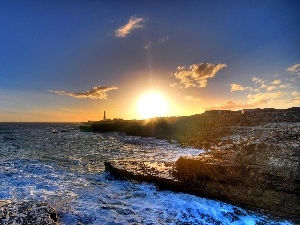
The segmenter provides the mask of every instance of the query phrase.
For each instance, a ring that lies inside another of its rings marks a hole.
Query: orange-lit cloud
[[[264,102],[249,103],[245,103],[239,104],[233,101],[230,100],[222,104],[213,106],[204,109],[207,110],[238,110],[250,108],[255,108]]]
[[[277,79],[269,83],[267,81],[257,77],[253,77],[252,80],[254,82],[254,86],[252,88],[248,87],[247,89],[251,91],[250,92],[247,96],[248,100],[250,104],[265,103],[271,104],[283,99],[290,100],[291,93],[281,90],[291,86],[287,82],[286,84],[282,84],[282,80],[281,79]]]
[[[200,99],[202,98],[198,98],[193,96],[187,96],[184,98],[188,101],[193,101],[194,102],[202,100]]]
[[[268,91],[274,91],[272,90],[287,88],[291,86],[292,85],[288,83],[282,84],[283,81],[281,79],[277,79],[269,83],[261,78],[253,77],[252,80],[254,82],[255,86],[256,87],[252,89],[257,92],[263,91],[261,90],[264,89]],[[253,88],[247,87],[250,90]],[[279,85],[280,84],[282,85]]]
[[[293,96],[295,96],[300,97],[300,92],[298,91],[294,91],[290,94]]]
[[[280,79],[273,80],[272,82],[268,82],[267,80],[256,77],[251,78],[254,83],[252,87],[248,86],[243,86],[239,84],[231,84],[231,92],[239,91],[243,91],[248,92],[246,103],[238,104],[232,101],[227,101],[226,103],[209,107],[208,109],[242,109],[246,108],[269,107],[276,107],[274,106],[286,107],[294,104],[299,103],[300,95],[300,91],[294,91],[290,92],[289,89],[294,89],[291,83],[284,82]]]
[[[115,31],[115,36],[118,37],[125,37],[132,31],[136,29],[143,28],[143,25],[140,24],[145,20],[143,18],[131,17],[130,18],[128,22],[128,23],[121,27],[116,30]]]
[[[246,97],[252,102],[263,102],[261,101],[265,102],[276,99],[280,98],[286,95],[288,93],[282,92],[264,92],[266,93],[250,94]]]
[[[292,101],[296,104],[300,104],[300,92],[298,91],[294,91],[291,93],[291,97],[292,95],[293,97]]]
[[[178,81],[179,79],[179,83],[175,83],[171,86],[176,87],[182,88],[195,87],[206,87],[207,85],[207,80],[216,76],[217,72],[223,68],[228,66],[225,64],[220,64],[216,65],[208,63],[202,63],[200,64],[194,64],[189,67],[189,69],[185,69],[187,68],[183,66],[178,66],[176,71],[173,75]]]
[[[300,76],[300,64],[296,64],[286,69],[289,73],[298,75],[299,78]]]
[[[69,92],[57,90],[50,90],[48,91],[59,95],[65,95],[70,96],[76,98],[80,98],[99,99],[107,99],[108,95],[107,92],[118,89],[117,87],[112,86],[106,87],[99,86],[95,87],[90,90],[83,92]]]
[[[271,84],[277,85],[283,82],[281,81],[283,80],[278,79],[276,80],[274,80]]]
[[[245,90],[245,87],[242,86],[238,84],[231,84],[231,92],[237,91],[241,91]]]

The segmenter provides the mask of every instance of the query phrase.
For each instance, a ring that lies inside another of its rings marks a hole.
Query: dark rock
[[[46,203],[42,202],[27,201],[21,202],[11,202],[7,200],[0,200],[0,225],[14,224],[31,225],[58,225],[57,220],[57,215],[56,211],[53,207]]]
[[[245,152],[231,152],[219,158],[210,153],[196,157],[180,157],[175,164],[174,176],[178,179],[186,183],[192,183],[195,188],[194,193],[196,194],[218,199],[245,206],[252,209],[261,209],[274,215],[290,218],[300,218],[300,197],[299,160],[299,147],[291,148],[287,148],[264,144],[251,145],[243,147]]]
[[[245,126],[235,126],[228,127],[229,132],[224,133],[224,136],[215,140],[208,138],[211,148],[207,153],[192,157],[184,156],[180,157],[174,164],[168,163],[121,161],[106,162],[105,165],[106,170],[121,178],[130,179],[155,183],[158,187],[171,190],[185,192],[214,199],[217,199],[258,211],[262,211],[266,213],[293,221],[300,225],[300,145],[299,141],[300,123],[270,123],[251,127]]]
[[[119,161],[115,160],[113,161],[109,161],[105,162],[105,169],[110,172],[115,176],[122,179],[134,180],[142,182],[146,182],[155,183],[159,188],[163,189],[167,189],[177,191],[182,191],[183,187],[182,186],[182,182],[179,181],[172,175],[173,163],[167,162],[155,162],[133,161]]]

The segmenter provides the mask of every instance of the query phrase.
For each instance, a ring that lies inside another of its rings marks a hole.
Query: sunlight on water
[[[143,160],[174,161],[182,154],[189,154],[194,155],[199,154],[201,150],[187,148],[183,149],[176,143],[171,144],[164,140],[159,140],[152,138],[131,137],[115,133],[104,134],[92,133],[83,133],[76,131],[52,134],[51,129],[68,128],[74,128],[74,125],[36,125],[9,126],[0,126],[0,181],[0,199],[23,200],[39,200],[48,202],[58,210],[59,223],[67,225],[74,224],[267,224],[290,224],[286,222],[275,222],[264,216],[255,214],[235,206],[221,202],[198,197],[192,195],[158,190],[154,185],[134,182],[116,180],[104,171],[103,161],[111,159],[126,159]]]

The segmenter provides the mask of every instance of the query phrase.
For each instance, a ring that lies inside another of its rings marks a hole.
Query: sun
[[[138,101],[137,108],[139,114],[142,119],[144,119],[156,117],[161,116],[165,116],[167,112],[168,106],[167,102],[162,94],[156,92],[153,92],[149,93],[142,95]]]

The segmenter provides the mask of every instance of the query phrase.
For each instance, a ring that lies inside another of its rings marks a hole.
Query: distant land
[[[105,111],[104,114],[103,120],[85,122],[80,127],[81,131],[102,132],[123,132],[128,135],[139,136],[149,136],[171,140],[171,139],[175,139],[184,145],[190,145],[194,147],[204,148],[203,143],[209,142],[219,136],[222,136],[228,132],[228,127],[235,126],[247,126],[263,124],[269,122],[300,122],[300,107],[293,107],[285,109],[265,108],[245,109],[236,111],[228,110],[208,110],[201,114],[197,114],[189,116],[167,117],[159,117],[143,120],[125,120],[117,118],[113,119],[106,119]]]

